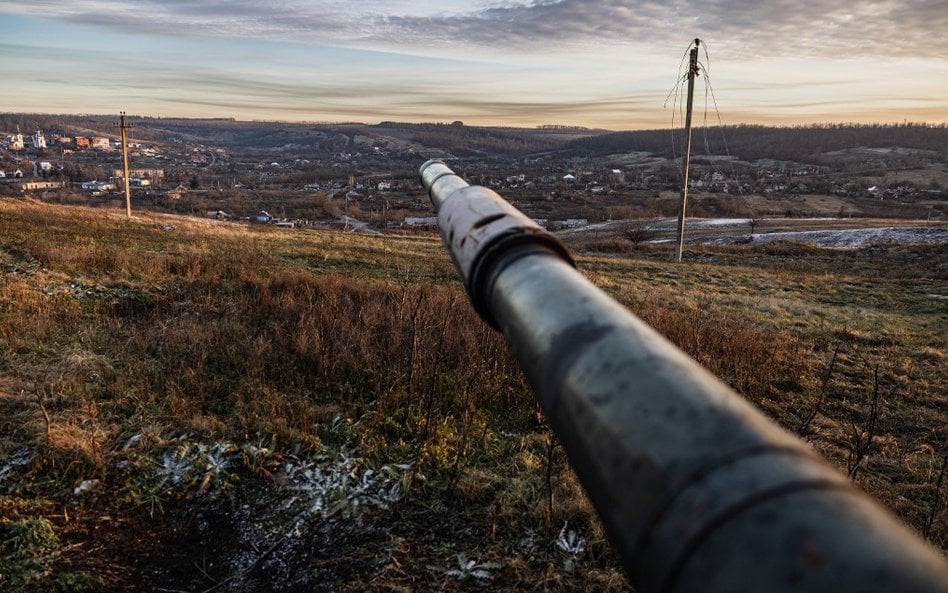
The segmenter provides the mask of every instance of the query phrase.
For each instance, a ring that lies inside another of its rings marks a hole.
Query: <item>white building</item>
[[[38,149],[44,149],[47,147],[46,140],[41,130],[37,130],[37,131],[32,137],[33,148]]]
[[[164,179],[165,173],[163,169],[130,169],[129,172],[130,179],[138,178],[149,179],[156,181],[160,181]],[[124,171],[120,168],[115,168],[112,173],[112,177],[117,178],[124,178]]]
[[[18,133],[11,136],[9,140],[9,146],[10,150],[18,151],[24,149],[24,139],[22,133]]]
[[[415,227],[433,227],[438,225],[438,217],[405,217],[404,222],[404,226]]]
[[[94,137],[91,144],[92,148],[100,150],[111,150],[111,146],[109,138],[105,137]]]
[[[64,182],[50,181],[33,181],[29,182],[21,183],[21,191],[32,191],[39,190],[56,189],[64,187],[65,183]]]
[[[562,228],[567,228],[571,229],[583,227],[588,225],[588,219],[566,219],[560,222]]]
[[[80,187],[85,190],[102,191],[112,190],[115,189],[115,185],[112,183],[104,181],[91,181],[87,182],[83,182]]]

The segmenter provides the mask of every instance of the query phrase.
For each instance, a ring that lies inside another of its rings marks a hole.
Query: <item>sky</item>
[[[0,0],[0,110],[10,112],[128,114],[167,117],[205,117],[312,122],[461,121],[474,125],[572,125],[619,130],[680,126],[684,68],[688,45],[700,37],[702,72],[695,85],[696,123],[791,125],[836,122],[948,122],[948,54],[942,38],[948,27],[947,0],[727,0],[638,2],[615,0],[189,0]]]

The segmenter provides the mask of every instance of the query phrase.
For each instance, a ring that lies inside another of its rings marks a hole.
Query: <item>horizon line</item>
[[[578,124],[558,123],[549,123],[529,125],[493,124],[468,124],[459,119],[448,121],[404,121],[389,119],[383,119],[373,123],[365,121],[342,120],[338,121],[319,120],[245,119],[233,117],[172,116],[162,115],[126,115],[127,119],[136,118],[142,120],[167,120],[222,121],[237,123],[262,123],[292,125],[310,125],[343,126],[347,125],[380,126],[384,124],[407,125],[455,125],[459,121],[464,127],[481,128],[494,128],[520,130],[541,130],[545,128],[610,133],[649,131],[663,131],[681,129],[674,127],[646,127],[619,129],[586,126]],[[907,121],[867,122],[839,120],[841,121],[815,121],[791,124],[775,124],[744,122],[706,126],[695,125],[694,129],[753,127],[781,129],[858,126],[867,127],[879,126],[886,127],[909,126],[931,128],[948,128],[948,122]],[[118,117],[120,113],[73,113],[0,111],[0,115],[16,116],[71,117]]]

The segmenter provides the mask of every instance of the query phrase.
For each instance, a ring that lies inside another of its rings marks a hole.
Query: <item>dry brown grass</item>
[[[34,470],[52,496],[91,476],[116,480],[110,461],[132,434],[145,434],[146,450],[184,432],[199,438],[264,443],[275,449],[316,450],[338,437],[326,428],[338,417],[350,425],[359,450],[374,462],[414,461],[412,492],[418,504],[447,505],[473,522],[457,529],[486,530],[485,546],[507,547],[529,527],[554,536],[564,522],[581,529],[591,544],[586,582],[617,588],[615,566],[600,527],[559,447],[550,452],[547,429],[502,339],[477,318],[455,280],[449,260],[432,235],[367,237],[341,233],[282,231],[144,215],[130,221],[98,211],[2,201],[0,215],[0,454],[28,443],[44,453]],[[939,496],[935,489],[946,426],[943,317],[920,294],[942,290],[906,264],[900,277],[875,273],[872,264],[848,257],[840,261],[779,246],[776,251],[720,250],[684,266],[671,266],[652,251],[581,256],[581,268],[654,327],[792,430],[815,404],[829,353],[840,340],[845,344],[808,438],[832,460],[845,465],[851,424],[865,422],[869,369],[879,365],[884,405],[873,446],[858,480],[921,530]],[[944,547],[948,518],[943,501],[932,519],[931,540]],[[532,576],[556,590],[575,586],[558,572]],[[920,255],[908,250],[893,255],[908,265]]]

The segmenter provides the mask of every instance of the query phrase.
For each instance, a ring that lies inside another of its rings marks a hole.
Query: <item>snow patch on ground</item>
[[[780,240],[810,244],[817,247],[845,249],[859,248],[879,243],[915,244],[920,243],[932,244],[948,242],[948,229],[928,227],[886,227],[882,228],[874,228],[758,233],[753,235],[753,243],[764,243]],[[731,244],[746,238],[746,235],[725,235],[719,237],[701,240],[703,244],[720,245]]]
[[[747,225],[750,223],[750,219],[746,218],[714,218],[716,219],[711,219],[692,221],[687,222],[687,226],[700,228],[703,227],[728,226]]]

